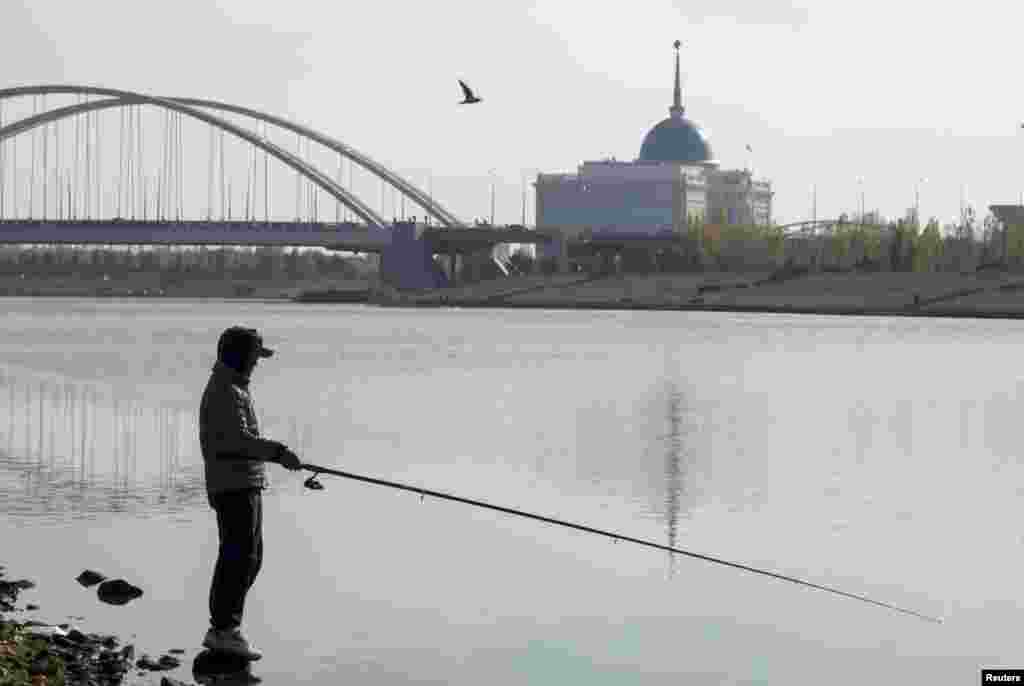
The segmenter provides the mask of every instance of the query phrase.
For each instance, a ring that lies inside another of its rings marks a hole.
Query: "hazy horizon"
[[[753,167],[756,175],[773,181],[775,222],[784,223],[810,218],[813,184],[817,186],[817,217],[859,212],[862,189],[865,209],[896,218],[912,207],[919,178],[921,215],[949,222],[959,213],[961,196],[984,217],[990,204],[1018,202],[1024,189],[1024,95],[1009,77],[1015,35],[1024,10],[988,1],[970,13],[930,5],[926,15],[911,6],[866,2],[852,8],[819,1],[746,3],[650,1],[642,7],[588,7],[584,16],[569,2],[509,2],[484,5],[450,1],[421,6],[382,0],[349,15],[339,6],[297,1],[284,6],[263,0],[142,4],[108,0],[83,5],[47,0],[6,0],[0,25],[0,57],[7,66],[0,87],[54,83],[106,86],[160,95],[210,98],[259,109],[309,125],[356,148],[423,187],[431,185],[438,200],[466,221],[490,215],[490,169],[496,175],[496,221],[520,222],[523,178],[540,172],[573,172],[585,159],[636,159],[644,133],[667,115],[672,94],[673,40],[682,39],[683,98],[687,115],[704,128],[723,168]],[[485,101],[477,106],[459,106],[458,78],[466,80]],[[184,170],[206,173],[203,157]],[[363,198],[377,208],[377,196]]]

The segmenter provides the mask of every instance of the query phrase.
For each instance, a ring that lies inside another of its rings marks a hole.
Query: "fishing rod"
[[[617,542],[621,540],[738,569],[821,590],[868,603],[935,623],[943,623],[942,619],[827,586],[717,558],[608,531],[468,498],[400,483],[327,468],[312,464],[302,463],[300,468],[314,472],[304,483],[305,488],[322,491],[325,486],[316,478],[322,473],[417,493],[422,497],[429,496],[476,506],[590,533],[606,536]]]

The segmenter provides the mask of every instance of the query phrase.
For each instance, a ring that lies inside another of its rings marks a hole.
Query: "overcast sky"
[[[858,210],[861,176],[867,208],[901,216],[912,203],[920,177],[922,214],[950,221],[959,211],[962,186],[975,206],[1017,201],[1024,188],[1024,87],[1019,39],[1024,3],[990,0],[962,3],[807,0],[647,0],[632,3],[561,0],[323,2],[252,0],[0,0],[0,87],[64,82],[136,90],[152,94],[216,98],[298,120],[337,138],[422,184],[430,169],[437,198],[465,219],[489,214],[489,169],[498,174],[497,221],[519,221],[523,173],[573,171],[581,161],[601,158],[636,159],[645,131],[667,116],[672,94],[672,41],[682,39],[684,105],[688,116],[703,126],[723,167],[745,167],[750,144],[756,174],[773,180],[778,223],[809,218],[813,184],[817,184],[818,217]],[[486,101],[460,108],[457,78],[464,78]]]

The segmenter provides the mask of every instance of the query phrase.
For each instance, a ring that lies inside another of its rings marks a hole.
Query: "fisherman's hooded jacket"
[[[254,405],[248,389],[249,378],[221,362],[216,361],[202,397],[199,416],[200,443],[205,467],[205,480],[209,501],[215,493],[252,488],[266,489],[268,483],[264,461],[273,461],[279,457],[282,444],[260,437]]]

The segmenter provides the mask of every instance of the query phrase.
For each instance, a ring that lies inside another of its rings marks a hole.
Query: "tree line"
[[[842,222],[829,231],[811,235],[788,234],[776,226],[762,226],[691,223],[673,247],[654,249],[644,247],[594,250],[581,243],[570,247],[570,261],[575,269],[596,273],[619,271],[641,273],[716,270],[729,271],[774,269],[908,271],[971,271],[996,264],[1024,268],[1024,225],[1002,228],[992,215],[980,223],[969,207],[959,224],[941,227],[935,218],[922,227],[914,221],[902,220],[880,224]],[[169,282],[228,278],[241,281],[376,280],[380,263],[376,256],[354,256],[317,250],[274,247],[209,247],[151,246],[127,248],[103,246],[58,245],[0,246],[0,276],[74,276],[85,279],[115,279],[140,274],[159,274]],[[558,268],[555,258],[536,260],[523,251],[513,253],[509,261],[515,273],[552,273]],[[461,280],[476,280],[472,270],[462,272]]]
[[[0,246],[0,274],[74,275],[86,278],[114,278],[142,273],[159,273],[196,278],[222,278],[227,275],[237,278],[257,281],[281,278],[300,279],[314,279],[321,277],[361,280],[370,278],[377,272],[376,259],[310,250],[302,250],[274,247],[245,248],[239,247],[174,247],[164,246],[121,248],[89,246],[44,245],[40,246]]]
[[[831,230],[814,233],[788,233],[777,226],[713,224],[693,221],[684,230],[674,246],[655,249],[642,247],[586,248],[585,244],[570,249],[569,257],[574,269],[595,273],[621,271],[639,273],[715,270],[727,271],[792,269],[835,271],[853,270],[919,272],[970,271],[991,266],[1024,267],[1024,225],[1003,228],[991,214],[979,223],[973,208],[967,208],[958,224],[941,225],[933,218],[921,227],[916,220],[900,220],[882,223],[854,223],[842,218]],[[518,252],[509,259],[518,271],[526,273],[551,273],[557,269],[556,259],[549,257],[534,261],[527,253]]]

